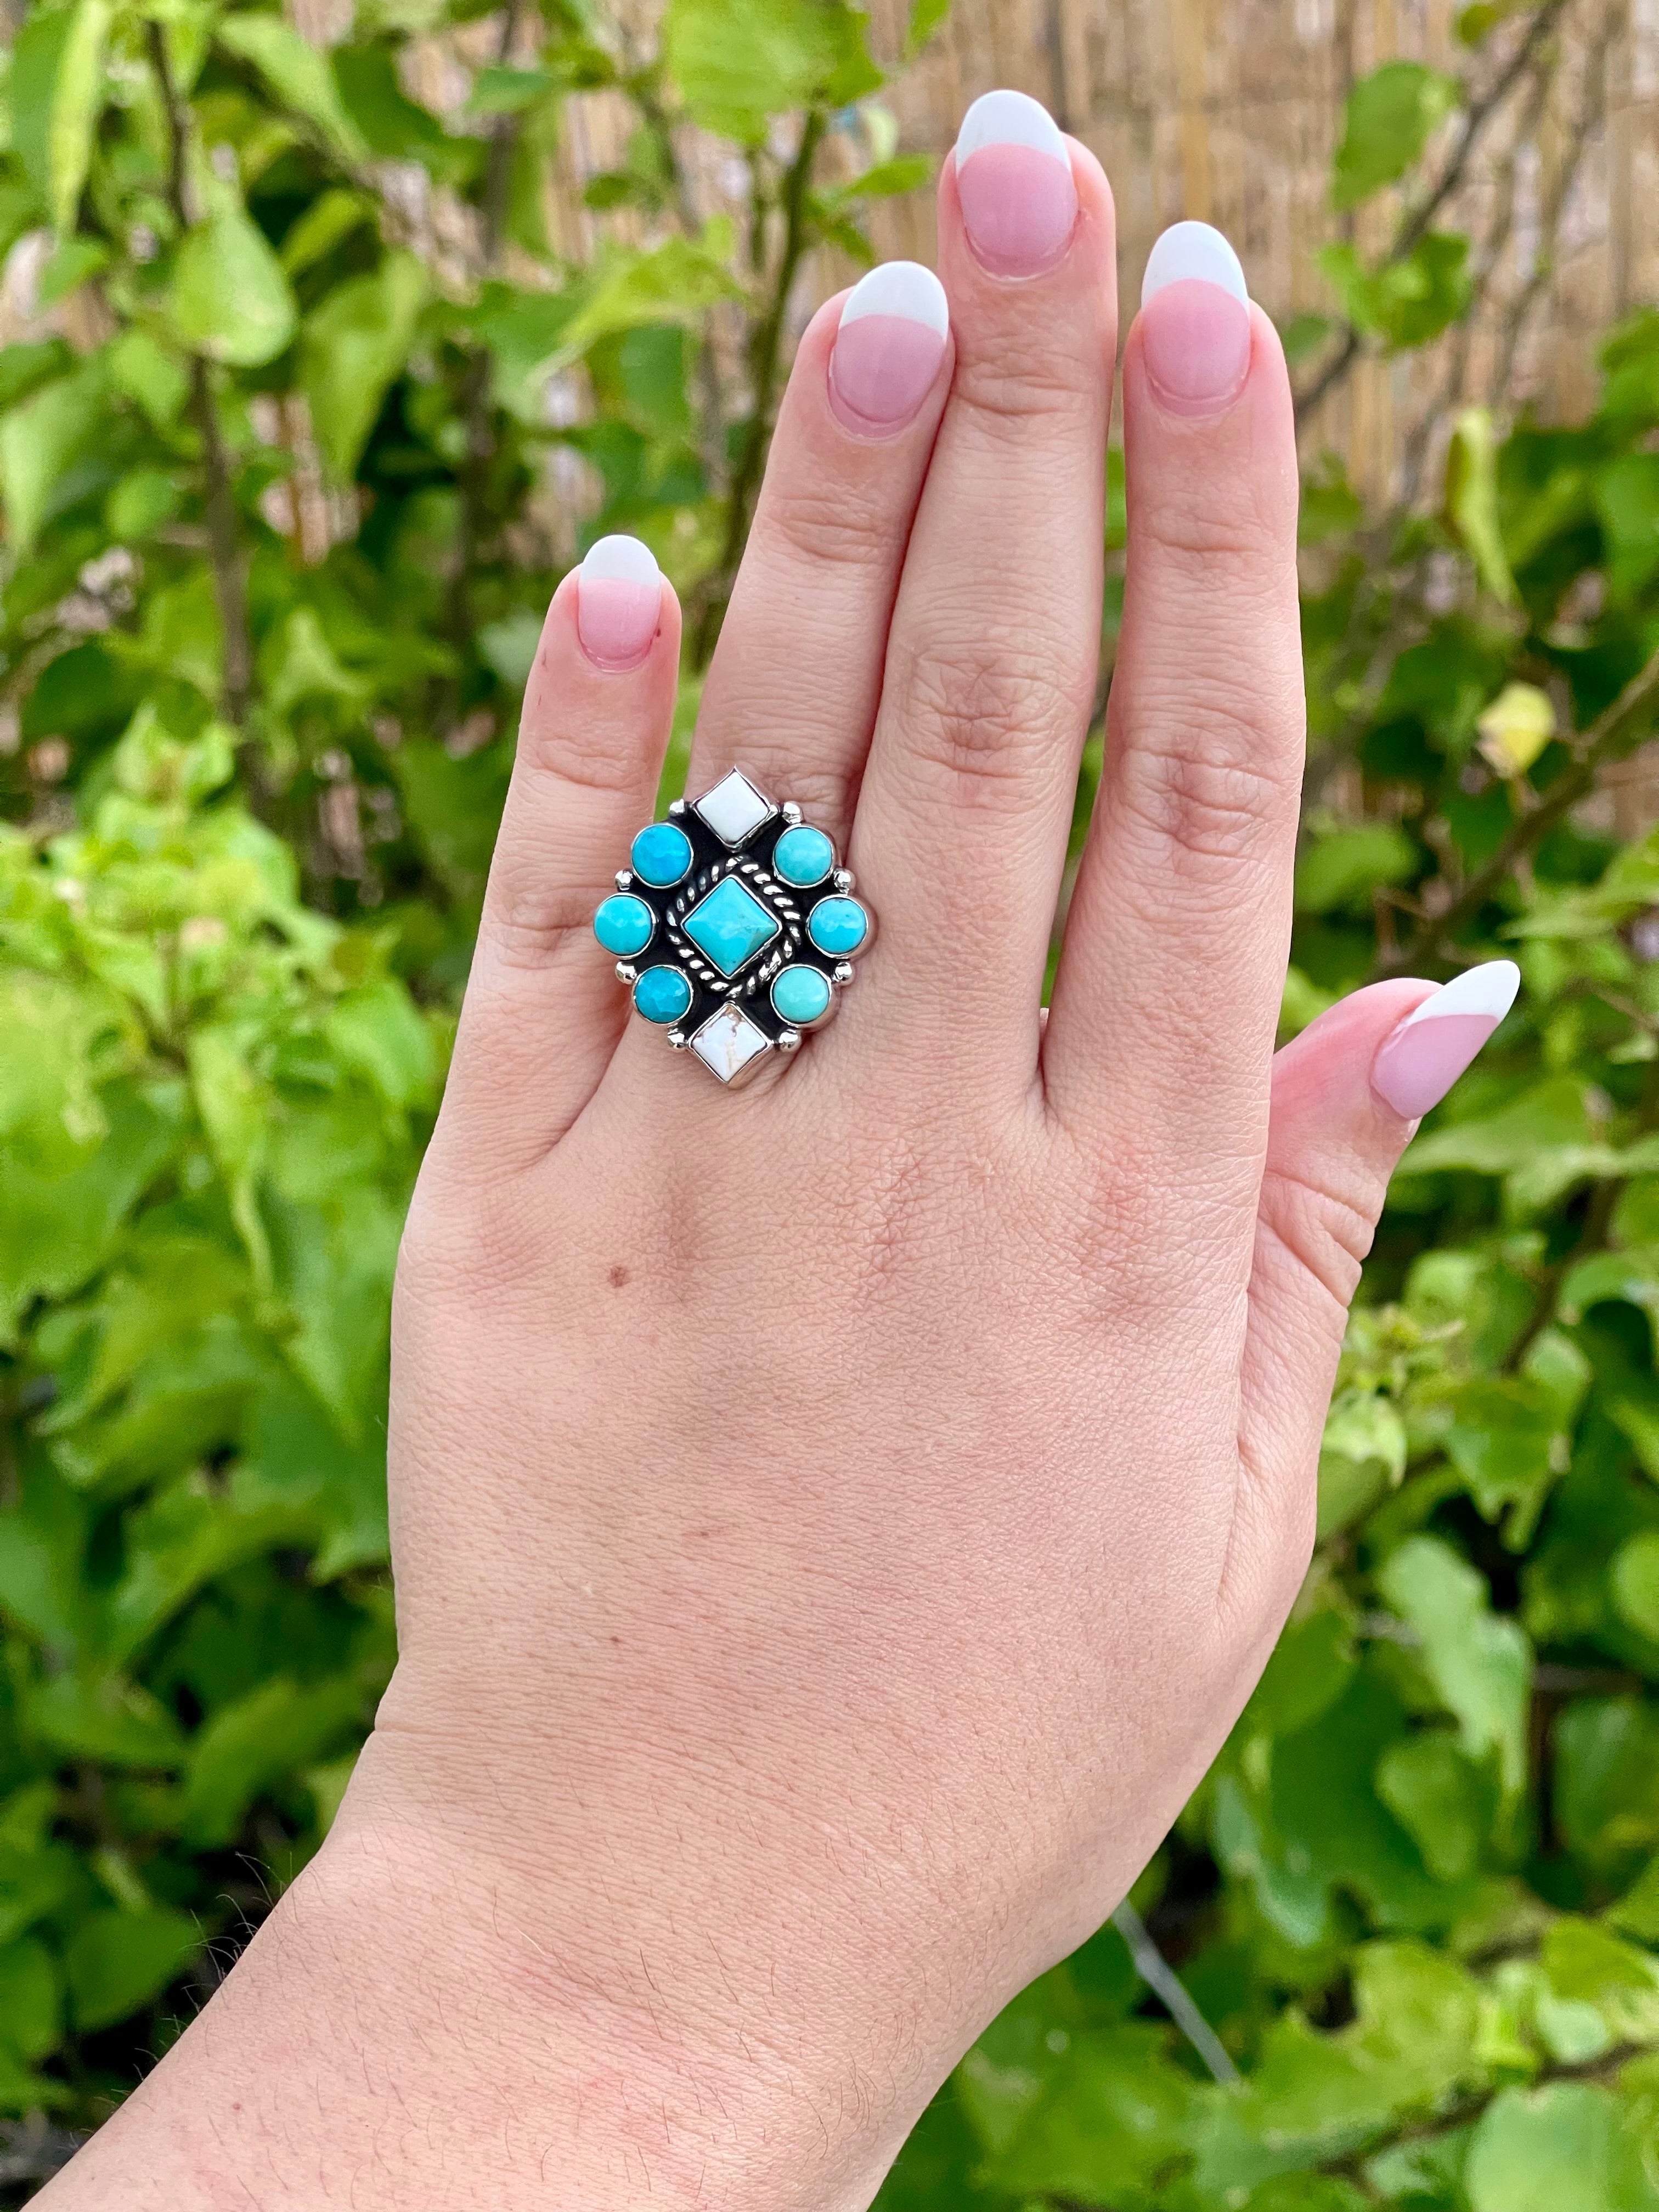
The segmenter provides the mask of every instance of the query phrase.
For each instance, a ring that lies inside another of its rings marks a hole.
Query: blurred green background
[[[15,16],[5,63],[0,246],[32,289],[30,327],[0,366],[0,2188],[18,2203],[177,2035],[325,1832],[394,1656],[383,1490],[387,1299],[402,1212],[439,1095],[531,653],[550,589],[594,535],[628,529],[650,540],[687,604],[688,659],[671,785],[746,530],[809,270],[856,270],[885,202],[926,188],[933,158],[901,149],[890,101],[949,24],[933,0],[890,37],[838,0],[672,0],[649,32],[574,0],[363,0],[325,49],[271,10],[190,0],[58,0]],[[1283,1644],[1233,1738],[1117,1921],[1009,2009],[942,2092],[882,2197],[883,2212],[1659,2211],[1659,839],[1639,832],[1659,700],[1659,313],[1573,334],[1594,404],[1565,422],[1446,400],[1401,497],[1360,497],[1337,461],[1311,453],[1303,531],[1313,760],[1285,1033],[1366,977],[1515,955],[1527,988],[1498,1042],[1407,1156],[1369,1269],[1326,1439],[1319,1554]],[[1461,14],[1452,70],[1386,57],[1351,87],[1327,191],[1340,231],[1321,263],[1322,313],[1284,317],[1304,399],[1461,339],[1486,309],[1491,242],[1449,220],[1483,137],[1559,57],[1559,6]],[[576,102],[606,91],[617,160],[556,191]],[[1115,459],[1103,677],[1104,711],[1125,550]]]

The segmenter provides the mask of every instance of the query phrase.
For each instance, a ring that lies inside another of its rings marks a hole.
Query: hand
[[[862,2206],[941,2075],[1007,1997],[1097,1926],[1148,1857],[1224,1736],[1268,1654],[1310,1556],[1317,1446],[1348,1299],[1400,1147],[1500,1011],[1490,979],[1446,1006],[1409,981],[1360,994],[1274,1060],[1303,751],[1292,410],[1280,348],[1215,233],[1185,225],[1160,246],[1123,364],[1132,559],[1101,788],[1045,1029],[1039,1006],[1100,640],[1105,444],[1116,340],[1112,202],[1098,165],[1026,100],[978,103],[939,191],[940,294],[924,271],[885,272],[817,316],[799,347],[752,537],[703,698],[689,787],[698,793],[735,763],[837,839],[883,931],[836,1024],[734,1096],[628,1012],[589,919],[653,801],[678,666],[678,610],[636,552],[566,579],[547,616],[447,1101],[404,1238],[395,1333],[391,1465],[401,1662],[331,1838],[199,2025],[44,2201],[57,2207],[456,2203],[829,2211]]]

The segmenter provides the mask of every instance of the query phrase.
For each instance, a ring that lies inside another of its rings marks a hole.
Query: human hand
[[[330,1843],[198,2027],[46,2202],[216,2204],[258,2163],[262,2203],[713,2207],[861,2208],[940,2076],[1006,1999],[1099,1923],[1155,1848],[1249,1695],[1307,1565],[1319,1438],[1347,1303],[1399,1149],[1507,1004],[1513,973],[1485,971],[1444,1000],[1407,981],[1359,994],[1274,1058],[1303,750],[1293,420],[1280,348],[1215,234],[1185,225],[1160,245],[1123,367],[1132,556],[1102,785],[1045,1028],[1039,1004],[1099,649],[1105,443],[1116,338],[1111,198],[1097,162],[1025,100],[977,103],[939,191],[944,301],[923,272],[889,276],[816,317],[799,348],[747,556],[702,699],[690,791],[738,765],[836,839],[883,933],[834,1027],[732,1096],[628,1012],[589,921],[653,801],[678,665],[678,610],[649,567],[568,577],[553,601],[533,676],[449,1091],[406,1232],[396,1316],[391,1465],[401,1661]]]

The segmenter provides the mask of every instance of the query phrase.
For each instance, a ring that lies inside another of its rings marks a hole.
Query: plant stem
[[[799,146],[785,179],[781,202],[785,218],[785,237],[767,311],[756,330],[750,348],[753,404],[728,497],[727,524],[721,558],[703,604],[696,634],[696,659],[700,667],[708,664],[733,585],[757,497],[771,430],[787,307],[806,242],[806,199],[813,162],[826,125],[823,112],[812,108],[805,118]]]
[[[1389,269],[1407,259],[1429,228],[1437,213],[1462,181],[1476,147],[1488,125],[1564,10],[1568,0],[1544,0],[1512,56],[1484,94],[1466,109],[1457,140],[1437,184],[1402,219],[1379,268]],[[1339,349],[1306,392],[1296,397],[1297,417],[1311,413],[1347,375],[1360,354],[1363,343],[1361,331],[1349,323]]]
[[[1112,1913],[1111,1919],[1127,1945],[1138,1974],[1161,2002],[1216,2081],[1227,2084],[1241,2078],[1231,2057],[1158,1947],[1140,1915],[1126,1898]]]
[[[1557,776],[1538,804],[1514,823],[1494,854],[1466,884],[1442,913],[1426,919],[1405,945],[1376,964],[1370,980],[1410,972],[1422,963],[1443,960],[1459,932],[1474,919],[1516,866],[1593,788],[1601,769],[1632,752],[1646,738],[1659,711],[1659,652],[1656,653],[1621,694],[1573,744],[1571,763]]]
[[[240,733],[246,733],[252,687],[252,653],[232,471],[215,404],[209,363],[202,355],[191,354],[188,415],[202,441],[204,471],[204,512],[216,598],[223,635],[223,688],[226,715]],[[149,54],[167,118],[168,135],[168,201],[181,233],[193,221],[187,161],[191,119],[173,79],[162,26],[153,19],[147,27]]]

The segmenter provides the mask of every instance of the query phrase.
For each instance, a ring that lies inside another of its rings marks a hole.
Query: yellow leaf
[[[1536,687],[1519,681],[1509,683],[1478,718],[1479,750],[1498,775],[1510,780],[1523,775],[1558,732],[1555,709],[1547,694]]]

